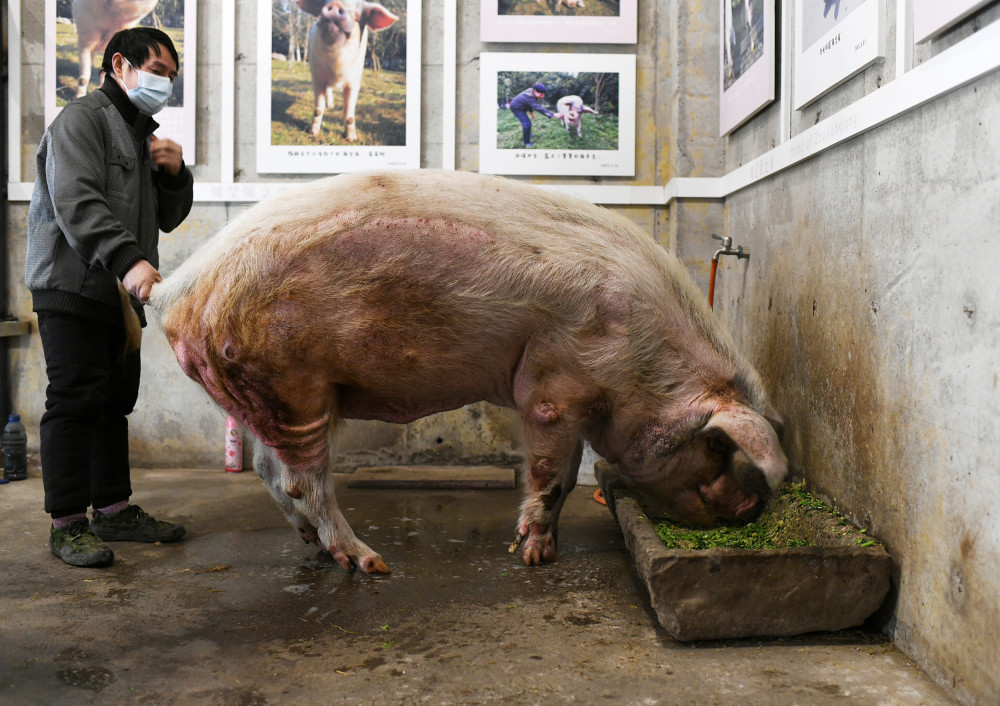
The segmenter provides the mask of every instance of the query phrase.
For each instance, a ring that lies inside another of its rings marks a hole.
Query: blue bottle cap
[[[11,414],[8,421],[11,422],[19,422],[20,418],[19,414]]]

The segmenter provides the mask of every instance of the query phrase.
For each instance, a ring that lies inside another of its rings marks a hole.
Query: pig
[[[147,15],[154,10],[158,0],[73,0],[72,9],[78,40],[79,66],[79,76],[76,97],[86,96],[91,75],[93,58],[96,53],[103,51],[111,37],[118,31],[134,27]]]
[[[557,0],[553,10],[558,10],[560,6],[565,5],[568,9],[573,8],[584,8],[584,4],[583,0]],[[546,0],[537,0],[539,4],[545,6],[546,4]]]
[[[350,142],[358,141],[355,114],[367,49],[369,28],[376,31],[390,27],[399,18],[380,4],[358,0],[298,0],[298,7],[318,18],[310,31],[307,47],[307,52],[315,100],[314,115],[309,132],[314,138],[319,136],[325,108],[333,106],[335,90],[343,90],[344,136]]]
[[[337,506],[330,471],[330,432],[341,418],[403,423],[482,400],[519,412],[525,444],[524,497],[512,547],[529,566],[557,560],[557,517],[575,482],[584,440],[622,471],[625,480],[680,517],[701,524],[752,518],[788,468],[776,431],[780,421],[768,402],[760,377],[739,352],[678,260],[623,216],[581,200],[509,179],[455,171],[418,170],[344,174],[298,186],[254,205],[220,231],[152,291],[149,301],[184,372],[255,436],[254,467],[302,537],[329,551],[344,568],[387,573],[382,557],[357,538]]]
[[[571,127],[575,127],[578,138],[582,137],[582,117],[583,113],[588,112],[597,115],[597,111],[584,105],[581,97],[573,95],[568,95],[561,98],[557,101],[557,115],[561,120],[568,133]]]

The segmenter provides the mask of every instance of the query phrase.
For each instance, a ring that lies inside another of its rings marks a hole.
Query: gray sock
[[[63,527],[77,520],[86,519],[86,513],[77,513],[57,518],[53,518],[52,524],[53,528],[58,529]]]
[[[125,509],[129,504],[127,499],[102,508],[94,508],[103,515],[109,515],[117,513]]]

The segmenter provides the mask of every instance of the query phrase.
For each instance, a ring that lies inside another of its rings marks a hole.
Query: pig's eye
[[[727,454],[730,449],[729,444],[719,436],[711,435],[706,438],[706,444],[708,451],[714,454],[721,455]]]

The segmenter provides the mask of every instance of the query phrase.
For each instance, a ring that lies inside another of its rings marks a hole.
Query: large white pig
[[[337,507],[329,467],[329,432],[341,417],[403,423],[482,400],[520,411],[526,444],[525,497],[515,531],[527,564],[555,561],[558,514],[574,483],[583,440],[620,467],[633,484],[689,520],[710,525],[717,518],[748,520],[786,473],[786,461],[770,419],[774,419],[757,373],[741,356],[678,261],[626,218],[583,201],[507,179],[460,172],[423,170],[343,175],[316,181],[257,204],[228,225],[152,292],[151,300],[182,369],[260,440],[253,464],[302,535],[329,551],[345,568],[355,564],[368,572],[389,571],[382,558],[356,537]],[[733,472],[733,456],[739,451],[759,472],[759,488],[743,488]]]
[[[96,53],[104,50],[113,35],[121,30],[134,27],[155,8],[158,0],[73,0],[72,10],[78,38],[79,68],[80,70],[76,97],[86,95],[91,75],[93,58]]]
[[[314,115],[309,134],[319,136],[325,109],[333,106],[335,90],[341,90],[343,95],[344,135],[348,141],[356,141],[355,111],[367,52],[369,28],[376,31],[390,26],[399,18],[380,4],[359,0],[298,0],[299,7],[318,18],[309,33],[307,52],[315,100]]]

